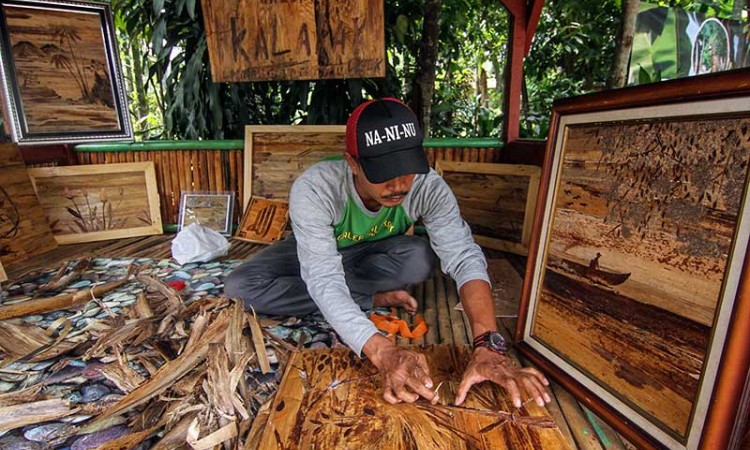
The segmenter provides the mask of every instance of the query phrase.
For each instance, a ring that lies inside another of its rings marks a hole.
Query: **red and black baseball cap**
[[[382,183],[397,177],[410,174],[423,174],[429,172],[429,165],[423,147],[423,137],[415,115],[405,104],[395,98],[384,98],[368,101],[358,106],[352,113],[347,122],[346,135],[347,153],[359,162],[367,179],[372,183]]]

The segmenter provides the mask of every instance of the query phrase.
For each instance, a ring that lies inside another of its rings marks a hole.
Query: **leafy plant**
[[[547,134],[552,103],[555,98],[563,98],[604,89],[614,54],[616,32],[619,21],[619,6],[616,0],[558,0],[546,2],[532,44],[531,50],[525,61],[525,73],[522,111],[521,136],[528,138],[544,138]]]

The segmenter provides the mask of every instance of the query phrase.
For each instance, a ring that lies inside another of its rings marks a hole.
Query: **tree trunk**
[[[636,19],[639,8],[640,0],[622,0],[622,10],[621,21],[617,37],[614,61],[610,75],[608,84],[608,88],[616,88],[623,87],[627,80],[628,64],[633,43]]]
[[[489,99],[488,82],[487,73],[484,68],[480,65],[478,69],[477,86],[477,92],[480,98],[480,103],[482,107],[487,108],[489,104]]]
[[[136,124],[138,131],[145,131],[148,127],[148,123],[141,120],[148,115],[149,111],[146,94],[145,87],[146,80],[144,76],[141,60],[141,54],[138,50],[139,38],[133,38],[130,43],[132,64],[133,84],[135,92],[136,107],[135,110],[137,115]]]
[[[738,56],[737,61],[737,65],[730,68],[738,68],[750,65],[750,54],[747,47],[748,43],[747,40],[750,39],[750,27],[748,27],[748,22],[743,24],[745,31],[745,39],[739,38],[736,53]],[[735,0],[733,7],[732,19],[742,21],[742,11],[748,7],[748,3],[747,0]]]
[[[430,119],[432,99],[436,74],[436,64],[439,41],[439,20],[441,4],[441,0],[425,0],[424,5],[425,10],[424,14],[423,29],[417,66],[417,72],[412,93],[412,107],[420,123],[425,138],[430,136]]]

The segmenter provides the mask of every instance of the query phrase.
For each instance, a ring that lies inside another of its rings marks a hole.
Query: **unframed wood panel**
[[[162,227],[153,162],[131,163],[39,168],[28,170],[33,184],[57,241],[62,244],[158,234],[162,234]]]
[[[469,348],[444,345],[423,347],[436,387],[440,383],[440,402],[435,406],[422,399],[413,404],[404,403],[392,405],[383,400],[377,369],[368,361],[360,359],[348,349],[305,351],[294,354],[271,408],[271,415],[258,448],[305,449],[309,448],[406,449],[414,448],[437,449],[570,449],[569,445],[547,412],[532,402],[519,409],[514,408],[502,389],[489,383],[474,386],[462,407],[453,407],[454,395],[471,354]]]
[[[462,215],[471,228],[479,244],[490,248],[522,254],[527,254],[536,201],[540,172],[540,168],[535,166],[445,161],[438,161],[435,168],[448,184],[456,197]]]
[[[16,144],[0,144],[0,261],[8,265],[34,255],[54,249],[57,244],[48,225],[26,169]]]
[[[287,200],[294,180],[308,167],[328,157],[337,156],[343,157],[346,148],[345,139],[346,126],[283,126],[247,126],[245,136],[243,211],[252,196],[256,196],[275,199]]]

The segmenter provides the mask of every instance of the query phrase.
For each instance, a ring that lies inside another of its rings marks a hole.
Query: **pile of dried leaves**
[[[26,445],[20,448],[42,448],[101,449],[256,448],[257,429],[251,430],[258,409],[277,388],[278,378],[271,372],[265,344],[270,343],[282,367],[294,348],[264,332],[253,314],[245,312],[240,302],[224,298],[204,298],[186,305],[176,291],[156,278],[131,269],[123,279],[76,292],[0,306],[0,349],[3,353],[0,369],[0,381],[4,387],[0,396],[0,433],[8,433],[0,439],[0,445]],[[132,304],[124,306],[98,300],[109,290],[136,280],[146,287]],[[73,280],[75,268],[67,275],[62,272],[42,290],[54,290]],[[44,321],[27,320],[32,317],[46,317]]]

